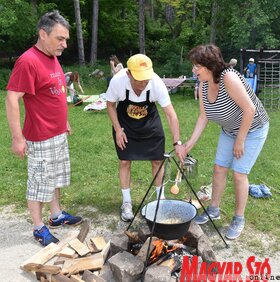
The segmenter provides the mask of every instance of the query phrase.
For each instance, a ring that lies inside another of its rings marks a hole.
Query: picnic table
[[[169,92],[174,93],[173,91],[178,89],[178,87],[183,88],[187,87],[191,87],[194,86],[195,80],[195,79],[191,77],[187,77],[183,76],[185,77],[175,78],[162,78],[163,81],[167,88]]]

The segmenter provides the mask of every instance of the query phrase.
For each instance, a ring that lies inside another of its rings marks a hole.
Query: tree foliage
[[[36,24],[38,19],[37,15],[34,11],[30,2],[23,0],[14,0],[12,1],[0,0],[0,49],[4,54],[9,55],[17,54],[28,47],[35,41],[36,37]],[[38,6],[38,12],[45,11],[49,9],[52,9],[56,6],[52,3],[46,4],[41,2]]]
[[[280,11],[280,0],[238,0],[232,1],[220,0],[145,0],[145,53],[163,66],[164,72],[173,75],[181,72],[189,66],[183,66],[182,62],[188,51],[195,45],[213,41],[220,47],[227,58],[233,55],[238,56],[240,48],[259,49],[257,48],[279,49],[280,45],[279,38],[280,26],[278,22]],[[58,9],[70,21],[71,27],[69,47],[64,56],[78,62],[75,15],[73,1],[49,0],[41,0],[33,1],[33,9],[31,0],[0,0],[0,48],[2,55],[20,54],[36,40],[35,26],[38,19],[43,13],[51,9]],[[117,54],[122,60],[126,60],[130,55],[139,51],[139,0],[99,0],[97,60],[107,59],[110,54]],[[81,22],[86,58],[89,63],[92,32],[92,0],[80,0]],[[34,3],[37,3],[37,9],[34,10]]]

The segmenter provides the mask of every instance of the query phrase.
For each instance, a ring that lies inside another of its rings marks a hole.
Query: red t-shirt
[[[7,86],[7,90],[18,92],[22,92],[26,93],[23,97],[25,109],[25,118],[23,130],[23,134],[28,141],[42,141],[63,133],[67,131],[67,118],[68,112],[66,96],[66,85],[64,73],[56,57],[48,56],[34,46],[18,57],[20,58],[16,62]]]

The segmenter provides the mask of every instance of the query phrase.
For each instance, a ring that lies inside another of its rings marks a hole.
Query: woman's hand
[[[237,139],[236,140],[233,147],[233,153],[234,157],[237,157],[235,158],[239,159],[243,156],[244,152],[244,142]]]

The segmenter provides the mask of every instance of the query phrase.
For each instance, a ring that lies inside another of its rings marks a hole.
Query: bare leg
[[[131,172],[131,161],[121,160],[119,162],[119,171],[120,185],[122,189],[125,189],[130,188]]]
[[[235,186],[235,196],[236,202],[235,211],[235,215],[240,216],[244,216],[245,209],[248,197],[249,185],[248,178],[247,174],[237,173],[239,172],[234,172],[233,175]]]
[[[153,177],[155,176],[158,171],[160,166],[162,162],[163,161],[157,160],[153,160],[155,161],[151,161],[152,165],[152,173]],[[164,167],[162,167],[156,179],[155,180],[155,186],[159,187],[160,185],[161,187],[163,175],[164,171]]]
[[[60,212],[61,211],[60,206],[60,202],[59,204],[60,198],[60,188],[56,188],[54,193],[54,197],[52,201],[50,203],[50,207],[51,215],[54,215]]]
[[[225,189],[226,185],[227,178],[228,168],[222,167],[218,165],[215,165],[214,168],[213,181],[212,185],[213,185],[212,191],[212,195],[211,206],[215,207],[219,207],[222,195]]]
[[[27,202],[30,214],[31,214],[32,220],[35,227],[38,226],[40,226],[44,224],[42,220],[42,211],[43,203],[36,201],[28,200]]]

